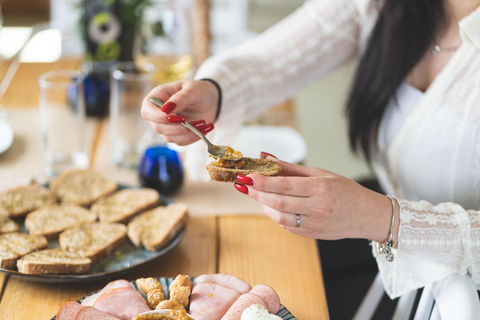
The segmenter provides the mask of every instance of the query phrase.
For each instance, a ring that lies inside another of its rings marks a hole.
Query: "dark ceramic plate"
[[[115,277],[131,272],[160,258],[180,243],[185,233],[185,227],[180,230],[172,241],[164,249],[155,252],[149,251],[143,249],[137,248],[127,239],[122,247],[121,247],[114,253],[92,266],[89,273],[83,274],[59,275],[35,275],[25,274],[12,270],[0,268],[0,272],[3,272],[9,275],[32,281],[63,283],[80,282],[90,281]],[[167,205],[173,203],[172,200],[160,194],[160,205]],[[49,241],[49,248],[54,248],[59,247],[58,240],[53,241]],[[26,232],[23,221],[19,222],[22,232]],[[119,185],[119,190],[129,188],[128,186],[123,185]]]
[[[165,298],[168,299],[169,295],[168,289],[171,283],[173,282],[174,278],[170,277],[166,278],[167,277],[160,277],[162,278],[157,278],[161,283],[163,287],[164,293]],[[288,309],[285,308],[285,306],[281,305],[280,311],[276,314],[278,316],[284,320],[296,320],[296,319],[291,313]],[[84,300],[84,299],[96,293],[101,290],[97,291],[89,294],[76,301],[80,303]],[[133,288],[140,292],[134,281],[130,282]],[[52,320],[56,320],[56,316],[52,318],[50,319]],[[195,278],[192,278],[193,282],[195,282]],[[146,298],[146,296],[142,294],[143,297]]]

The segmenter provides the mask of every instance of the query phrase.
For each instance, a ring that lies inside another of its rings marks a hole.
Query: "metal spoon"
[[[231,155],[227,155],[227,150],[232,151],[233,149],[227,146],[221,146],[212,144],[201,132],[189,123],[186,121],[181,124],[190,130],[203,140],[207,144],[208,148],[207,150],[210,155],[215,158],[220,159],[231,161],[238,161],[242,159],[243,155],[240,157],[235,157]],[[161,108],[163,107],[163,102],[155,97],[150,97],[149,100],[158,107]]]

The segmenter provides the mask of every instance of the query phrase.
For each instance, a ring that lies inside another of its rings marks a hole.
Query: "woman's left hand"
[[[236,178],[244,184],[235,184],[236,188],[250,197],[260,202],[266,214],[273,220],[290,232],[310,238],[329,240],[347,238],[363,238],[382,242],[387,238],[390,227],[392,215],[392,208],[390,200],[385,196],[370,190],[347,178],[321,169],[292,164],[269,157],[267,157],[278,162],[283,167],[279,177],[268,177],[256,174],[250,174],[245,177]],[[301,226],[296,229],[297,214],[300,215]]]

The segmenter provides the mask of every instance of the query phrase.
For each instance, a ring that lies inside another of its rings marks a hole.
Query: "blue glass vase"
[[[160,145],[150,147],[146,150],[138,166],[138,172],[139,180],[142,186],[155,189],[160,193],[168,195],[177,192],[183,183],[183,171],[177,152],[164,145]]]

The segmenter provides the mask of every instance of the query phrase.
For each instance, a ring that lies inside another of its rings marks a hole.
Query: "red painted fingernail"
[[[266,158],[268,156],[274,157],[274,158],[278,159],[277,157],[269,153],[261,151],[263,152],[260,153],[260,157],[262,158]]]
[[[209,132],[213,130],[214,128],[214,127],[213,123],[209,123],[211,124],[207,124],[202,130],[200,130],[204,135]]]
[[[206,124],[205,120],[197,120],[199,121],[194,121],[190,122],[191,125],[200,130],[204,129],[203,126],[204,128]]]
[[[174,102],[170,101],[169,101],[165,103],[161,109],[164,113],[169,114],[176,108],[176,104]]]
[[[252,178],[242,175],[237,175],[237,181],[244,184],[249,186],[253,186],[254,182]]]
[[[185,116],[179,115],[172,115],[167,117],[167,121],[171,123],[180,123],[185,122],[186,118]]]
[[[234,185],[236,189],[240,192],[244,194],[248,194],[248,187],[244,185],[237,183],[234,184]]]

